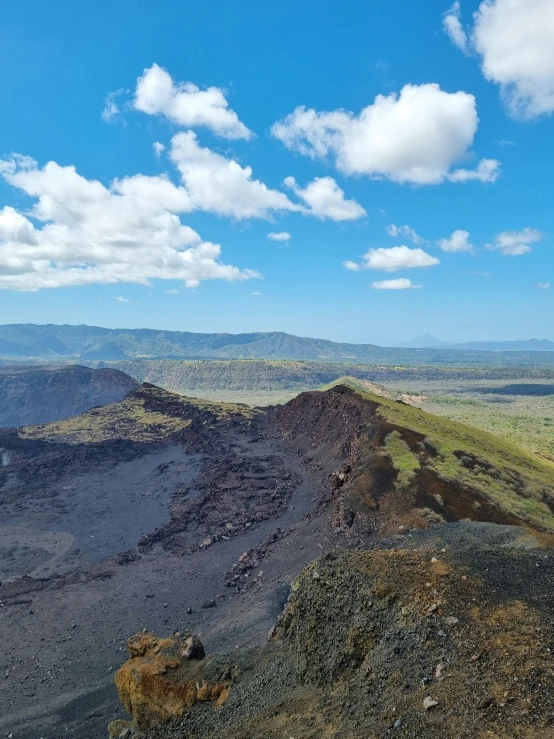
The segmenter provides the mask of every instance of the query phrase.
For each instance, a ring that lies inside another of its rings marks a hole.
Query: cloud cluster
[[[24,214],[9,206],[0,209],[0,289],[32,290],[49,287],[126,282],[147,284],[154,279],[182,280],[190,288],[205,280],[221,279],[234,281],[260,277],[256,271],[225,264],[220,261],[221,246],[203,241],[193,229],[182,224],[178,214],[192,210],[189,194],[163,177],[136,176],[113,181],[110,187],[80,176],[72,166],[63,167],[52,161],[41,169],[29,158],[17,156],[0,162],[0,175],[10,184],[35,200],[31,212]]]
[[[283,192],[268,187],[261,181],[253,178],[252,167],[243,167],[237,162],[207,148],[201,147],[194,132],[187,131],[176,134],[172,140],[169,156],[179,171],[193,210],[200,210],[238,219],[259,218],[271,218],[277,212],[295,212],[335,221],[352,220],[365,216],[365,210],[354,200],[346,200],[343,192],[331,177],[317,178],[304,189],[300,188],[292,177],[286,179],[285,183],[304,204],[292,202]]]
[[[543,235],[541,231],[531,228],[525,228],[520,231],[503,232],[497,235],[494,242],[485,246],[490,250],[499,250],[503,255],[510,256],[517,256],[525,254],[531,251],[531,245],[541,240]]]
[[[387,272],[393,272],[407,268],[421,268],[433,266],[441,263],[438,259],[428,254],[423,250],[419,248],[412,249],[403,245],[390,248],[382,248],[370,249],[362,258],[362,263],[353,262],[349,260],[344,262],[344,266],[351,271],[358,271],[366,269],[379,270]]]
[[[421,288],[421,285],[414,285],[409,278],[398,278],[396,279],[386,280],[373,282],[371,286],[373,289],[382,290],[394,290],[417,289]]]
[[[138,78],[132,102],[119,103],[125,89],[108,95],[102,117],[107,123],[118,119],[125,108],[162,116],[183,129],[167,143],[152,143],[157,160],[165,153],[179,175],[174,183],[168,175],[150,176],[139,174],[114,180],[108,185],[80,176],[74,167],[50,162],[42,168],[31,158],[18,155],[0,162],[0,177],[34,201],[28,212],[7,206],[0,210],[0,289],[35,290],[45,287],[126,282],[146,284],[155,279],[178,279],[191,288],[208,279],[245,280],[261,276],[258,272],[222,263],[220,245],[203,241],[193,229],[181,222],[181,215],[199,211],[239,220],[254,218],[273,220],[278,215],[293,213],[344,223],[366,217],[366,211],[355,199],[348,199],[332,176],[316,177],[302,188],[293,176],[283,180],[288,193],[267,186],[234,156],[201,145],[193,128],[206,128],[225,140],[250,139],[253,135],[231,108],[222,89],[211,87],[203,90],[191,82],[175,82],[166,70],[155,63]],[[323,112],[299,107],[272,127],[272,134],[291,150],[321,160],[331,159],[342,173],[420,185],[469,181],[494,182],[500,173],[500,162],[483,158],[474,169],[455,167],[469,155],[479,124],[474,96],[464,92],[446,92],[436,84],[406,85],[398,94],[380,95],[359,113],[342,110]],[[484,0],[475,16],[474,35],[465,34],[458,1],[444,16],[445,31],[464,52],[473,47],[482,53],[484,68],[499,69],[490,59],[498,60],[501,34],[508,28],[507,38],[525,58],[530,28],[522,29],[520,0]],[[387,272],[435,266],[441,262],[423,249],[404,246],[369,249],[359,262],[346,261],[343,266],[354,271],[369,269]],[[525,254],[542,235],[529,227],[520,232],[502,232],[489,247],[510,255]],[[437,243],[446,252],[471,251],[468,232],[459,230]],[[490,78],[501,82],[515,107],[531,106],[531,93],[522,93],[516,82],[501,81],[498,70]],[[391,237],[405,237],[418,246],[426,243],[411,227],[391,224],[385,228]],[[405,278],[373,282],[374,290],[396,290],[422,287]],[[542,0],[528,0],[530,26],[534,27]],[[287,230],[268,233],[269,240],[286,243],[291,238]],[[537,57],[543,61],[543,44],[539,33]],[[548,63],[541,68],[548,78]],[[541,88],[545,104],[547,86]]]
[[[202,90],[191,82],[175,83],[169,73],[157,64],[153,64],[150,68],[144,70],[143,75],[138,79],[133,104],[135,109],[150,115],[163,115],[172,122],[182,127],[207,127],[217,135],[229,139],[249,139],[252,135],[248,128],[240,121],[237,114],[230,108],[222,90],[216,87],[210,87],[206,90]]]
[[[464,174],[452,170],[453,165],[464,156],[472,145],[478,126],[478,119],[474,95],[463,92],[447,93],[436,84],[406,85],[399,94],[380,95],[358,114],[342,110],[323,112],[299,107],[271,128],[272,134],[288,148],[317,159],[333,158],[338,169],[348,175],[365,175],[376,178],[386,178],[396,182],[423,185],[437,184],[447,180],[458,181],[472,179],[491,181],[490,166],[481,165],[474,171],[463,170]]]
[[[474,51],[481,57],[482,71],[487,79],[498,84],[509,110],[513,116],[531,118],[554,112],[554,55],[553,51],[554,25],[554,5],[551,0],[483,0],[474,16],[474,24],[469,36],[462,26],[460,2],[456,2],[443,17],[444,29],[455,45],[465,53]]]
[[[452,253],[465,252],[469,252],[473,251],[473,246],[469,241],[470,235],[468,231],[462,230],[455,230],[449,238],[440,239],[437,243],[443,251]]]
[[[136,282],[146,284],[153,279],[177,279],[192,287],[207,279],[242,280],[260,276],[256,271],[222,264],[220,245],[202,241],[199,235],[180,221],[180,214],[202,211],[238,219],[269,218],[280,212],[293,212],[336,220],[352,220],[366,214],[354,200],[346,200],[343,192],[332,178],[318,178],[301,190],[292,178],[288,183],[303,203],[294,203],[282,192],[272,189],[253,177],[252,169],[200,145],[193,131],[177,133],[170,142],[169,157],[180,173],[182,184],[177,186],[166,175],[154,176],[137,175],[114,180],[109,187],[79,175],[73,166],[63,167],[51,161],[42,169],[30,158],[19,156],[0,162],[0,174],[8,183],[36,200],[30,213],[24,214],[8,206],[0,211],[0,288],[25,290],[96,283]],[[270,237],[283,241],[291,237],[283,232]],[[165,149],[158,141],[154,148],[158,157]]]

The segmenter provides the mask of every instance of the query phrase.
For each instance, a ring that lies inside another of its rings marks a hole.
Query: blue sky
[[[206,0],[202,3],[138,0],[81,2],[23,0],[5,5],[0,33],[0,159],[0,322],[76,323],[199,331],[279,330],[351,342],[393,342],[429,332],[448,340],[554,338],[551,316],[554,273],[552,250],[554,67],[554,3],[550,0],[500,0],[449,2],[284,0],[278,4]],[[290,234],[289,240],[271,240],[268,234]]]

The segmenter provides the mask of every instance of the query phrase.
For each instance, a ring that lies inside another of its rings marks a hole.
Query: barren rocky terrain
[[[126,638],[145,629],[161,636],[195,632],[215,656],[200,668],[227,674],[228,698],[219,710],[208,704],[195,707],[172,727],[152,729],[151,737],[319,737],[438,736],[548,737],[552,668],[550,652],[554,465],[481,433],[393,401],[341,386],[322,392],[305,393],[284,406],[265,410],[183,398],[144,384],[121,401],[64,421],[1,432],[0,444],[8,456],[0,472],[0,617],[5,648],[0,659],[0,732],[27,739],[105,738],[109,721],[128,718],[119,702],[113,675],[127,660]],[[426,698],[438,702],[425,709]]]

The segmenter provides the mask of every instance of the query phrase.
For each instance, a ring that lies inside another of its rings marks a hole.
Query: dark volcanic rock
[[[504,737],[545,739],[551,735],[554,704],[554,672],[550,644],[554,613],[548,582],[553,570],[549,561],[542,576],[537,576],[537,561],[544,561],[545,552],[521,553],[503,553],[529,579],[519,592],[509,595],[484,580],[465,563],[432,556],[432,552],[409,552],[401,550],[357,553],[335,552],[310,564],[293,584],[293,594],[264,648],[208,658],[202,678],[210,684],[223,674],[229,676],[228,698],[216,712],[191,703],[189,712],[177,723],[147,732],[148,739],[206,739],[216,736],[222,739],[318,739],[325,736],[347,739],[381,739],[391,732],[406,739],[458,737]],[[550,599],[550,609],[538,609],[526,602],[531,591],[539,599]],[[479,551],[482,567],[490,563],[488,550]]]

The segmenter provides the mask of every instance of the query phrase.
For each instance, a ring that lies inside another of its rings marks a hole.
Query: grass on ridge
[[[385,449],[391,460],[393,466],[398,473],[397,482],[397,487],[402,488],[406,488],[411,483],[415,476],[416,471],[421,468],[418,458],[411,450],[398,431],[394,431],[385,438]]]
[[[543,528],[554,530],[554,513],[547,503],[547,499],[554,508],[554,463],[521,449],[512,443],[482,430],[459,423],[360,389],[357,383],[351,383],[349,378],[342,378],[342,384],[348,385],[363,397],[377,405],[379,415],[392,424],[419,432],[437,452],[437,457],[429,457],[428,462],[443,479],[450,479],[478,490],[504,510]]]

